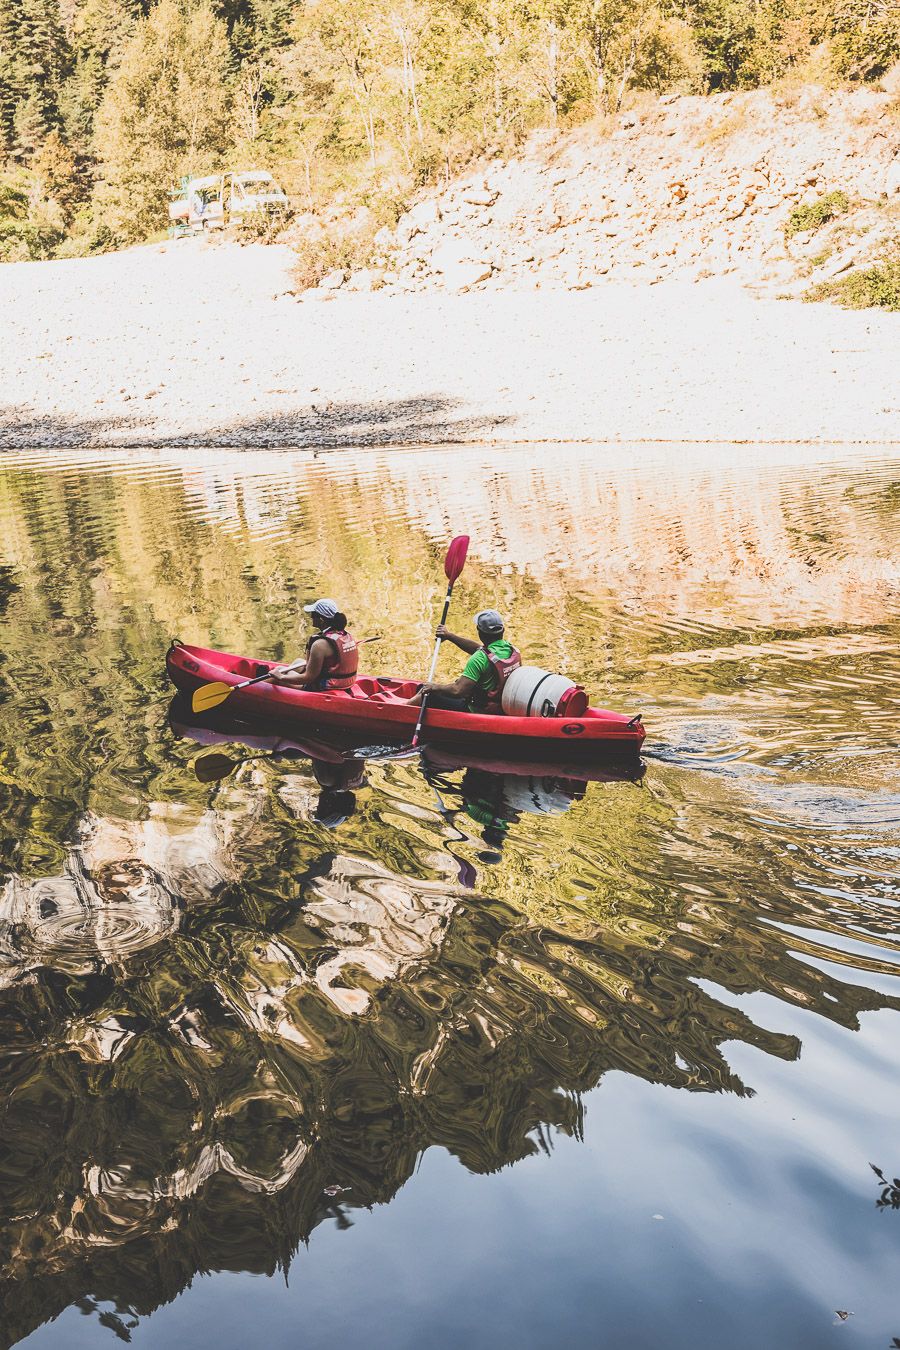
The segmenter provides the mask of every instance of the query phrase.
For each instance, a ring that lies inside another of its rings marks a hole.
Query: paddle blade
[[[445,574],[452,585],[462,572],[466,559],[469,545],[469,536],[457,536],[452,541],[448,549],[445,560]]]
[[[203,685],[193,692],[191,703],[193,713],[198,714],[211,710],[224,702],[233,691],[233,686],[220,682],[214,682]]]
[[[194,761],[193,768],[198,781],[205,784],[220,781],[230,774],[241,761],[236,761],[224,754],[213,753],[201,756]]]

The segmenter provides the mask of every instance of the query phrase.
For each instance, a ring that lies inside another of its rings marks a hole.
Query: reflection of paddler
[[[366,785],[365,761],[350,759],[336,762],[326,761],[316,758],[311,758],[310,763],[315,777],[320,786],[325,789],[356,790]]]
[[[504,791],[505,778],[480,769],[470,768],[465,771],[460,787],[465,814],[481,827],[482,840],[494,849],[502,849],[510,827],[518,818],[517,812],[510,806]]]
[[[464,808],[468,816],[482,828],[482,838],[494,849],[502,848],[510,828],[524,814],[562,814],[576,801],[583,797],[587,786],[585,782],[549,777],[537,777],[512,774],[496,775],[480,769],[470,768],[465,772],[461,785]]]
[[[356,806],[355,791],[366,785],[365,761],[349,761],[338,763],[312,759],[311,764],[314,776],[322,789],[313,816],[315,821],[331,829],[336,828],[355,812]]]

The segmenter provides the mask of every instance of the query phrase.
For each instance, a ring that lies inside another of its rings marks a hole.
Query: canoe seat
[[[379,683],[377,678],[366,676],[359,678],[349,691],[355,697],[369,699],[374,693],[378,692]]]

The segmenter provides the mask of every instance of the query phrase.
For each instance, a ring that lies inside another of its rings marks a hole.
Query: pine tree
[[[18,100],[13,117],[13,150],[16,157],[22,160],[30,160],[50,132],[51,126],[46,103],[41,90],[37,87],[33,86],[26,95]]]
[[[21,159],[29,159],[54,126],[60,125],[60,97],[71,59],[57,0],[0,0],[0,136],[7,154],[11,152]]]
[[[72,19],[70,40],[74,55],[73,69],[62,94],[61,109],[68,140],[82,155],[89,152],[93,133],[94,119],[110,77],[117,67],[121,55],[141,16],[141,7],[137,0],[82,0]]]
[[[69,223],[78,204],[89,195],[89,178],[58,131],[54,129],[47,136],[32,160],[30,171],[34,186],[34,195],[52,206],[65,224]]]
[[[15,115],[17,106],[25,91],[19,56],[19,41],[21,10],[17,0],[0,0],[0,150],[4,159],[12,153],[15,140]]]

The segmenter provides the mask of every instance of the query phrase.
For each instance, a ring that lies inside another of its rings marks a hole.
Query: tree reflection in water
[[[191,770],[198,746],[169,735],[160,660],[173,633],[284,657],[296,642],[297,602],[328,575],[356,613],[380,614],[389,555],[399,665],[413,661],[434,593],[435,534],[445,532],[443,468],[426,481],[399,462],[377,492],[369,479],[287,477],[270,489],[247,472],[225,493],[212,467],[187,488],[177,473],[6,470],[2,501],[10,563],[0,574],[5,649],[0,671],[0,861],[0,1069],[4,1086],[0,1210],[3,1345],[10,1345],[72,1302],[124,1337],[132,1321],[180,1293],[199,1270],[284,1270],[318,1223],[391,1198],[434,1145],[483,1174],[528,1156],[559,1133],[582,1136],[582,1095],[612,1070],[694,1093],[753,1093],[729,1061],[728,1041],[792,1062],[798,1038],[757,1024],[752,991],[851,1029],[865,1010],[893,1007],[895,916],[880,904],[891,865],[877,843],[897,806],[870,766],[892,725],[890,632],[848,632],[884,621],[892,504],[878,475],[837,481],[827,501],[793,482],[716,497],[724,523],[710,535],[702,492],[660,493],[659,542],[637,528],[640,483],[630,483],[630,517],[587,464],[568,488],[554,477],[543,524],[535,508],[519,540],[497,539],[498,564],[472,558],[461,608],[496,595],[534,659],[588,679],[614,705],[651,686],[681,756],[704,769],[689,780],[678,762],[656,761],[642,791],[632,781],[588,782],[568,773],[497,776],[495,768],[435,760],[337,772],[333,763],[251,756],[220,782],[200,784]],[[506,515],[494,461],[485,480],[484,539]],[[542,581],[500,567],[526,545],[543,563]],[[395,503],[415,499],[426,524],[412,528]],[[821,622],[804,638],[799,615],[810,612]],[[619,603],[623,577],[639,599]],[[828,539],[810,542],[826,516]]]
[[[752,1091],[728,1066],[721,1043],[738,1040],[788,1060],[800,1052],[796,1038],[762,1029],[697,985],[705,978],[738,989],[768,988],[850,1025],[862,1009],[891,1001],[817,972],[791,956],[776,928],[759,927],[754,943],[728,941],[736,907],[680,896],[636,904],[633,896],[541,921],[515,903],[461,886],[439,836],[455,832],[448,820],[398,797],[402,827],[370,804],[360,839],[345,843],[342,831],[302,836],[290,822],[316,817],[320,772],[333,781],[339,770],[278,761],[244,765],[222,801],[178,828],[178,810],[168,809],[169,832],[108,818],[84,820],[57,880],[8,882],[0,931],[6,976],[0,1006],[6,1091],[2,1260],[9,1345],[49,1314],[88,1294],[142,1314],[176,1295],[199,1269],[275,1271],[326,1217],[350,1224],[354,1208],[388,1200],[411,1175],[423,1150],[440,1144],[474,1172],[490,1172],[534,1152],[549,1131],[581,1135],[581,1095],[612,1069],[693,1091]],[[472,812],[468,783],[497,806],[513,793],[506,780],[467,767],[455,784],[461,812]],[[368,854],[362,839],[392,829],[408,863],[395,870]],[[454,791],[453,767],[442,767],[442,790]],[[519,805],[535,784],[526,775],[519,784]],[[115,926],[124,903],[132,926]]]

